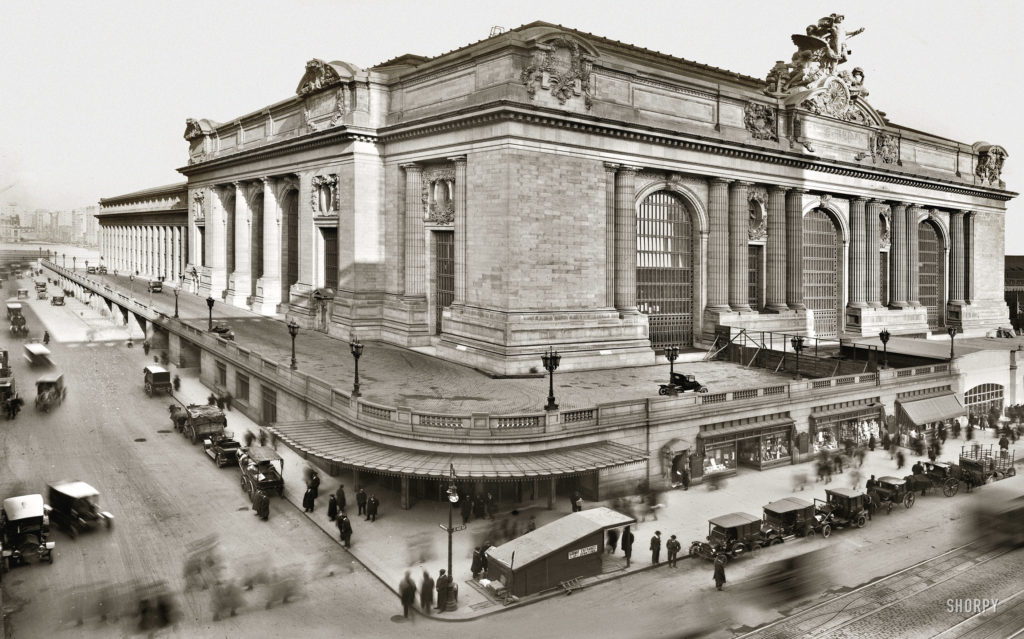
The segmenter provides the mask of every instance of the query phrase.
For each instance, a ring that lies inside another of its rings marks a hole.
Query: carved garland
[[[192,199],[193,201],[193,215],[195,220],[201,220],[205,218],[204,207],[205,194],[203,190],[193,191]]]
[[[338,196],[338,174],[332,174],[327,176],[316,175],[312,178],[311,187],[311,205],[315,214],[322,215],[331,215],[336,214],[339,207]]]
[[[757,186],[751,188],[748,192],[749,226],[748,227],[748,240],[762,241],[767,239],[767,190],[763,187]]]
[[[424,221],[432,224],[449,225],[454,223],[454,203],[455,171],[453,167],[438,167],[424,170],[422,176],[422,199],[426,212]]]
[[[747,102],[744,111],[744,125],[754,139],[778,141],[777,127],[777,109],[768,105],[752,102]]]
[[[544,43],[537,43],[530,64],[522,71],[521,80],[526,86],[529,97],[533,99],[538,88],[550,90],[551,94],[563,105],[570,97],[583,95],[585,108],[589,110],[592,106],[592,98],[590,86],[590,78],[592,70],[592,57],[582,52],[580,46],[576,41],[566,37],[556,37]]]

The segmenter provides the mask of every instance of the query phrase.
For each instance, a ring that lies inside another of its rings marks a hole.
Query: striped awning
[[[272,424],[268,429],[303,457],[317,460],[326,465],[335,464],[384,474],[434,478],[448,478],[450,466],[454,465],[460,479],[528,479],[574,475],[610,467],[645,461],[649,456],[642,451],[609,441],[535,452],[498,455],[480,455],[463,452],[437,450],[433,451],[405,449],[362,439],[327,421],[304,421]],[[437,449],[447,448],[438,444]]]
[[[966,415],[966,410],[958,398],[953,394],[944,394],[914,401],[898,402],[910,421],[919,426],[923,426],[931,423]]]

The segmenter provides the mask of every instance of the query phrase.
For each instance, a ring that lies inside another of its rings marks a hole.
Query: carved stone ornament
[[[319,129],[317,123],[313,121],[313,116],[308,108],[304,108],[303,112],[304,122],[306,127],[309,132],[315,132]]]
[[[767,239],[767,190],[763,187],[752,187],[748,192],[749,223],[748,230],[748,240],[762,241]]]
[[[453,167],[438,167],[424,170],[422,176],[422,200],[426,212],[424,221],[431,224],[448,225],[453,224],[455,215],[454,206],[455,171]]]
[[[778,141],[777,127],[777,108],[768,105],[752,102],[748,102],[745,107],[744,114],[744,125],[754,139]]]
[[[306,64],[306,70],[304,75],[297,90],[297,95],[304,95],[322,89],[340,81],[341,79],[337,72],[330,65],[319,59],[311,59]]]
[[[186,129],[184,133],[184,139],[191,141],[198,138],[203,137],[204,133],[201,125],[199,121],[189,117],[186,121]]]
[[[322,216],[327,215],[333,215],[337,213],[339,207],[338,196],[338,178],[337,173],[325,176],[317,175],[312,178],[311,185],[311,204],[314,214]]]
[[[1001,173],[1004,162],[1008,155],[1006,151],[1003,147],[995,145],[984,145],[979,148],[977,164],[975,170],[975,174],[982,184],[986,184],[1000,187],[1004,187],[1005,183],[1001,180]]]
[[[331,115],[330,126],[336,126],[350,110],[349,91],[348,86],[338,89],[335,99],[335,108]]]
[[[828,208],[829,203],[831,202],[832,198],[831,194],[826,193],[819,195],[819,206],[823,208]]]
[[[205,192],[201,190],[193,192],[192,196],[193,206],[193,220],[201,220],[205,218],[204,209]]]
[[[592,105],[590,78],[592,70],[592,57],[581,50],[580,44],[571,38],[559,36],[543,43],[537,43],[530,63],[522,72],[521,81],[526,85],[529,98],[534,98],[538,88],[549,90],[561,105],[574,96],[583,96],[585,108],[589,110]]]
[[[891,226],[891,208],[887,205],[882,205],[880,213],[881,217],[880,236],[879,241],[880,249],[889,249],[891,244],[891,234],[890,230]]]
[[[873,135],[872,148],[872,157],[874,161],[880,161],[886,164],[891,164],[899,162],[899,138],[895,135],[881,132]]]

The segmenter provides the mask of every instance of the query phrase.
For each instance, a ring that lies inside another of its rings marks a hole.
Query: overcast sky
[[[608,1],[564,2],[557,0],[399,2],[395,1],[147,1],[35,2],[0,0],[0,185],[2,202],[17,202],[27,208],[67,208],[95,204],[100,198],[184,180],[175,169],[186,164],[185,119],[191,117],[225,121],[291,96],[309,59],[344,60],[365,68],[404,53],[433,56],[487,37],[492,26],[513,27],[542,20],[756,77],[764,77],[776,60],[789,60],[794,48],[789,37],[832,11],[845,14],[847,30],[867,29],[849,42],[853,52],[846,67],[864,67],[870,103],[893,122],[970,144],[980,140],[1003,145],[1010,154],[1002,175],[1010,190],[1024,191],[1024,133],[1019,114],[1024,51],[1019,26],[1024,18],[1023,3],[1010,0],[970,2],[944,0],[871,2],[769,1]],[[1009,204],[1006,240],[1007,254],[1024,254],[1024,204],[1017,199]]]

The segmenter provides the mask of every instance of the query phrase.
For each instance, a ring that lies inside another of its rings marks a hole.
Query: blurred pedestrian
[[[416,586],[411,578],[410,571],[406,570],[404,578],[398,587],[403,609],[403,617],[408,619],[410,611],[415,602],[416,596]]]
[[[338,511],[337,502],[335,495],[331,495],[329,498],[328,509],[327,514],[330,521],[334,521],[336,519]]]
[[[724,556],[720,555],[715,559],[714,566],[714,573],[713,577],[717,590],[722,591],[722,586],[726,583],[725,566],[725,561]]]
[[[307,487],[304,494],[302,502],[303,506],[305,512],[313,512],[314,506],[314,500],[313,491],[311,487]]]
[[[897,450],[896,455],[896,459],[897,469],[900,470],[904,467],[905,463],[905,456],[901,450]]]
[[[1000,454],[1002,459],[1006,459],[1008,455],[1009,440],[1004,433],[999,440]]]
[[[224,394],[224,404],[227,411],[231,411],[232,407],[233,397],[229,391]]]
[[[850,468],[849,472],[849,476],[851,483],[851,488],[856,491],[861,480],[862,476],[859,468]]]
[[[469,523],[472,513],[472,499],[469,495],[465,495],[460,501],[460,511],[464,527]]]
[[[868,446],[868,450],[872,452],[875,450],[876,444],[876,440],[874,434],[872,433],[869,437]]]
[[[836,472],[843,474],[843,455],[837,452],[833,459],[833,463],[835,467]]]
[[[618,543],[619,537],[619,533],[617,529],[612,528],[607,531],[607,545],[609,554],[614,554]]]
[[[445,611],[446,604],[449,598],[449,591],[451,579],[446,573],[445,569],[441,569],[437,578],[435,588],[437,595],[437,604],[436,611],[441,612]]]
[[[805,487],[807,479],[806,473],[802,469],[794,472],[793,477],[793,489],[802,491]]]
[[[365,515],[366,511],[366,506],[368,497],[364,489],[360,486],[357,491],[356,496],[356,501],[358,509],[357,515]]]
[[[886,431],[883,435],[881,445],[883,450],[890,451],[890,454],[892,454],[891,445],[891,439],[889,433]]]
[[[353,531],[350,520],[344,512],[341,512],[336,521],[337,526],[339,530],[340,539],[344,544],[346,548],[350,548],[351,536]]]
[[[422,583],[420,590],[420,603],[423,614],[430,616],[432,611],[434,596],[434,580],[424,568]]]
[[[344,485],[339,485],[338,489],[336,490],[335,495],[339,512],[343,512],[346,507],[346,496],[344,490]]]
[[[471,571],[473,579],[478,579],[482,571],[482,558],[480,545],[474,548],[471,565]]]
[[[621,547],[626,560],[626,568],[630,566],[632,546],[633,545],[634,537],[629,525],[628,525],[623,528],[620,540]]]
[[[488,492],[486,496],[486,507],[488,518],[493,521],[498,510],[497,500]]]
[[[652,564],[657,566],[660,562],[660,554],[662,543],[660,531],[656,531],[652,537],[650,543],[650,548],[652,555]]]
[[[684,490],[688,490],[691,480],[689,470],[685,465],[681,470],[681,475],[682,485]]]
[[[681,549],[681,543],[677,540],[676,535],[671,535],[670,539],[666,543],[667,558],[669,567],[673,568],[677,567],[676,563],[678,553]]]

